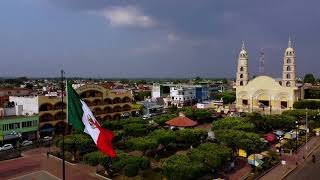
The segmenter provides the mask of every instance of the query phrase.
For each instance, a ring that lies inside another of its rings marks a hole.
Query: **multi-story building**
[[[4,117],[0,117],[0,141],[6,141],[10,140],[17,139],[17,140],[21,138],[23,140],[27,139],[32,140],[37,138],[38,126],[38,118],[40,118],[36,115],[34,116],[16,116]]]
[[[39,127],[40,135],[42,136],[51,135],[56,132],[57,133],[62,132],[63,124],[67,123],[66,116],[66,99],[64,96],[64,101],[62,104],[62,99],[60,95],[58,95],[53,96],[39,96],[38,98],[39,118]],[[62,109],[63,107],[63,112],[61,111]]]
[[[87,104],[91,109],[94,114],[98,120],[117,120],[123,117],[127,116],[131,116],[132,106],[132,96],[131,92],[125,89],[108,89],[101,85],[89,84],[80,87],[76,89],[77,92],[80,96]]]
[[[153,83],[152,94],[152,99],[163,98],[163,99],[165,103],[165,107],[169,107],[173,105],[180,107],[185,106],[193,105],[197,102],[202,102],[203,100],[207,100],[209,96],[208,93],[208,89],[209,89],[207,84],[203,85],[197,85],[175,84],[159,84],[155,83],[154,85]]]
[[[14,104],[18,106],[22,106],[23,107],[22,111],[22,115],[35,115],[39,113],[38,98],[38,96],[9,96],[9,102],[13,102]]]
[[[130,116],[132,111],[139,111],[139,109],[132,109],[132,95],[129,90],[123,89],[109,89],[104,87],[104,86],[92,84],[85,84],[87,85],[77,86],[76,90],[79,95],[90,108],[96,117],[98,121],[109,120],[115,120],[119,119],[123,117]],[[46,134],[58,133],[62,131],[63,124],[67,122],[67,108],[66,110],[67,102],[65,96],[63,104],[60,93],[53,96],[38,96],[39,112],[39,119],[40,131],[41,135]],[[63,112],[61,110],[63,107]]]
[[[31,90],[30,89],[22,88],[1,88],[0,91],[0,107],[3,107],[5,103],[7,103],[9,100],[9,96],[29,96],[31,94]]]

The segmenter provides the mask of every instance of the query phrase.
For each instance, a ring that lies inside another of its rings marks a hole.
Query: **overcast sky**
[[[58,76],[61,68],[65,70],[68,76],[99,77],[109,78],[118,77],[126,78],[141,77],[193,77],[197,76],[208,77],[234,77],[235,73],[238,54],[241,47],[241,42],[245,41],[246,47],[249,54],[249,67],[251,75],[257,74],[259,67],[259,52],[261,48],[265,48],[265,73],[280,78],[284,51],[287,46],[288,39],[290,35],[297,55],[297,71],[300,76],[310,72],[319,76],[320,60],[318,53],[320,53],[320,21],[319,0],[223,0],[106,0],[0,0],[0,76]]]

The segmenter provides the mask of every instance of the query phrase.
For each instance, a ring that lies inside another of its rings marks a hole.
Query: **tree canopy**
[[[308,83],[315,84],[316,82],[316,80],[313,74],[309,73],[311,74],[306,74],[303,81],[305,82],[303,83]]]
[[[247,131],[253,131],[254,129],[255,128],[253,123],[249,122],[244,118],[243,118],[227,117],[229,118],[224,118],[213,122],[212,124],[212,128],[213,130],[226,129],[233,129]]]
[[[179,180],[186,179],[196,179],[200,177],[204,174],[209,172],[213,169],[218,169],[225,163],[229,160],[232,154],[231,149],[223,146],[211,143],[202,144],[196,148],[189,150],[186,155],[180,154],[182,155],[173,155],[163,163],[163,172],[165,176],[169,179]]]

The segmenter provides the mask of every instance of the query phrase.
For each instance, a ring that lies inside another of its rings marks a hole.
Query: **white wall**
[[[15,102],[16,105],[22,105],[22,115],[30,115],[37,114],[39,113],[38,98],[37,96],[33,97],[31,96],[25,97],[9,96],[9,101],[11,101]]]
[[[158,84],[153,84],[152,91],[152,97],[153,99],[157,98],[161,96],[160,91],[160,85]]]

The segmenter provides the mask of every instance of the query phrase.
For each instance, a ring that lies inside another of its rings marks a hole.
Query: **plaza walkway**
[[[49,173],[52,175],[62,179],[62,164],[61,160],[56,158],[50,157],[48,158],[46,154],[48,148],[38,148],[36,149],[29,150],[23,153],[23,156],[24,157],[0,162],[0,179],[7,179],[16,178],[28,174],[33,174],[38,175],[34,172],[39,172],[44,171]],[[87,165],[81,164],[74,165],[67,163],[65,164],[66,170],[66,179],[71,180],[76,180],[83,179],[94,180],[99,179],[95,174],[95,168]]]

